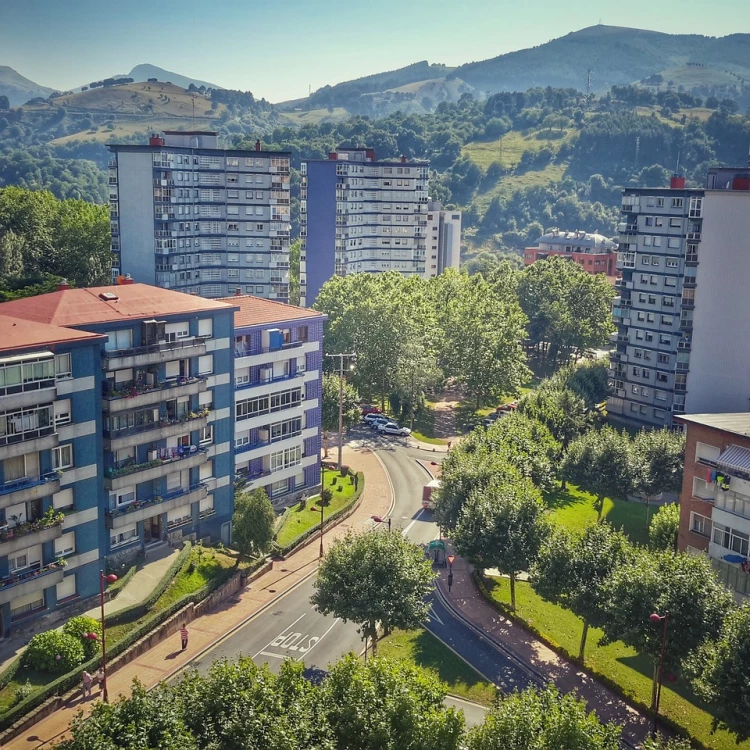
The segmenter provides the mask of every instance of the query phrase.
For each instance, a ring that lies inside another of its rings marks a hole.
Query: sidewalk
[[[177,555],[179,551],[166,546],[150,559],[148,553],[146,561],[114,599],[105,603],[105,617],[142,601],[151,594]],[[35,633],[29,633],[16,636],[2,643],[0,650],[0,672],[7,668],[14,659],[25,650],[28,643]],[[100,605],[96,605],[82,614],[100,620],[101,616]],[[54,629],[59,630],[64,626],[64,620]]]
[[[443,599],[467,621],[485,634],[490,640],[511,651],[523,662],[530,666],[546,680],[552,682],[563,692],[576,691],[603,722],[612,721],[623,726],[623,738],[635,745],[644,741],[649,733],[650,721],[607,688],[582,671],[579,667],[560,656],[532,634],[505,617],[482,597],[471,576],[471,566],[462,558],[456,557],[453,567],[454,578],[450,594],[447,587],[447,569],[439,570],[438,586]]]
[[[274,562],[271,570],[251,583],[248,587],[216,609],[190,623],[190,644],[186,652],[181,652],[178,636],[165,640],[108,677],[110,700],[114,700],[118,695],[129,695],[132,680],[137,677],[147,688],[151,688],[184,667],[226,634],[238,627],[282,594],[316,570],[318,563],[318,543],[310,543],[283,561]],[[392,500],[392,493],[387,476],[378,458],[371,451],[344,447],[345,464],[365,473],[366,481],[360,505],[354,513],[324,535],[324,546],[329,548],[334,540],[344,536],[350,529],[361,531],[371,525],[373,515],[387,516]],[[65,707],[31,727],[5,745],[4,750],[16,750],[48,747],[62,739],[71,721],[79,710],[89,713],[96,700],[82,700],[78,692]]]

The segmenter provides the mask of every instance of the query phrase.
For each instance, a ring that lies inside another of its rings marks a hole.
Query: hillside
[[[46,97],[53,93],[53,89],[42,86],[26,78],[10,67],[0,65],[0,96],[7,96],[11,106],[18,106],[23,104],[29,100],[36,97]]]
[[[533,48],[508,53],[489,60],[462,65],[448,76],[457,78],[484,92],[521,91],[538,86],[585,89],[588,69],[592,71],[593,90],[606,91],[613,85],[629,83],[669,69],[695,64],[704,65],[720,74],[727,69],[739,75],[746,83],[750,83],[750,34],[739,34],[718,38],[695,35],[675,35],[639,29],[599,25],[582,29]]]
[[[223,88],[215,84],[178,74],[150,64],[139,64],[134,67],[127,76],[134,79],[135,82],[142,82],[146,81],[150,78],[157,78],[158,81],[168,81],[182,88],[187,89],[192,84],[199,88],[204,85],[207,88]]]

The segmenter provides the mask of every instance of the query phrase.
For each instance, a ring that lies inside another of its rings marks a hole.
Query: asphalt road
[[[363,643],[355,625],[330,616],[323,616],[310,605],[314,575],[274,602],[272,606],[231,634],[190,664],[200,672],[206,672],[215,660],[226,657],[231,660],[241,654],[250,656],[257,662],[266,662],[273,671],[277,671],[285,658],[293,658],[303,660],[311,678],[323,674],[329,665],[348,652],[360,653],[363,649]],[[416,460],[439,461],[443,455],[407,447],[401,439],[375,436],[368,430],[352,430],[351,438],[361,440],[377,451],[391,479],[395,500],[391,515],[392,531],[399,531],[416,543],[425,544],[438,537],[438,529],[432,519],[432,512],[421,509],[421,489],[431,477]],[[426,627],[468,662],[477,666],[484,676],[504,690],[527,684],[528,677],[511,659],[488,644],[464,624],[458,620],[435,597]],[[469,724],[481,723],[485,710],[481,707],[459,699],[449,698],[446,702],[463,710]],[[366,526],[371,530],[385,527],[369,520]]]

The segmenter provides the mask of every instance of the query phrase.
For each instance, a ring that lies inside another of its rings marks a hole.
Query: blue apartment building
[[[45,613],[98,593],[105,519],[100,502],[103,488],[100,466],[102,421],[100,384],[101,354],[104,336],[14,317],[4,314],[0,316],[0,639],[5,638]]]
[[[230,541],[233,506],[233,374],[234,360],[233,305],[128,281],[119,285],[86,289],[61,288],[57,292],[3,304],[3,312],[30,321],[96,334],[98,350],[91,364],[89,410],[96,413],[97,427],[91,441],[91,458],[87,470],[96,479],[89,496],[101,522],[98,557],[106,557],[111,566],[124,563],[148,546],[188,538]],[[75,474],[81,467],[75,447]]]
[[[249,489],[264,488],[276,508],[293,504],[303,494],[313,494],[320,485],[320,456],[321,444],[323,325],[328,317],[313,310],[296,307],[248,295],[237,295],[223,300],[236,306],[234,340],[234,444],[236,473],[247,480]]]

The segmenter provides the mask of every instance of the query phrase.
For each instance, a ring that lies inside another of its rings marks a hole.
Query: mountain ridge
[[[8,97],[11,106],[20,106],[30,99],[41,96],[45,97],[54,92],[54,89],[43,86],[25,77],[9,66],[0,65],[0,94]]]

